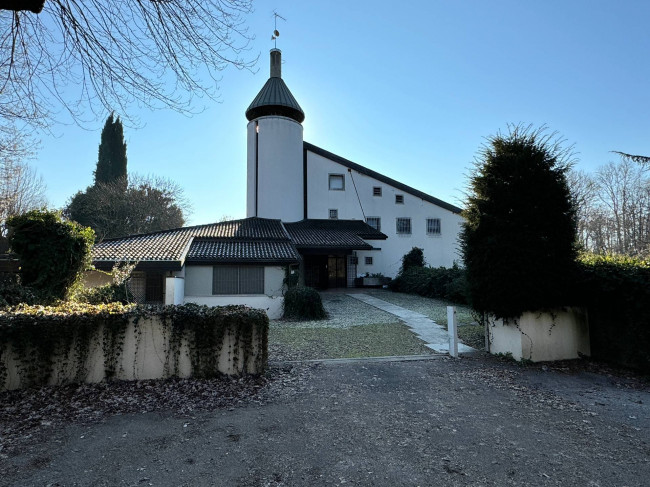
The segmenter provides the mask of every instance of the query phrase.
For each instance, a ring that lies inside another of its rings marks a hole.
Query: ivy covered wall
[[[96,382],[104,380],[133,380],[173,377],[210,377],[221,374],[233,375],[262,373],[266,368],[268,357],[268,318],[264,312],[240,306],[230,306],[215,308],[193,305],[154,307],[114,304],[93,306],[71,303],[66,303],[58,307],[20,306],[0,311],[0,387],[7,389],[78,382]]]

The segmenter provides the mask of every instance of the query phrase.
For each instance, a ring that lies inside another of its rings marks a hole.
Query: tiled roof
[[[370,169],[339,156],[307,142],[304,142],[304,149],[324,157],[356,171],[366,175],[384,183],[399,189],[407,193],[422,199],[457,214],[461,213],[462,209],[458,207],[409,186]]]
[[[280,220],[257,218],[239,220],[175,229],[153,233],[106,240],[95,245],[93,249],[93,263],[99,267],[109,267],[115,262],[124,261],[139,262],[141,266],[151,265],[172,269],[180,269],[185,262],[199,263],[216,262],[296,263],[301,259],[296,247],[305,248],[341,250],[368,250],[373,247],[362,239],[373,240],[386,239],[386,235],[376,230],[360,220],[304,220],[299,222],[283,224]]]
[[[212,262],[244,262],[290,264],[300,262],[300,256],[294,246],[289,240],[281,241],[243,241],[221,240],[201,240],[195,239],[192,243],[186,259],[187,263]]]
[[[249,121],[262,116],[275,115],[285,116],[293,119],[300,123],[304,120],[305,116],[303,111],[285,83],[280,77],[270,77],[246,111],[246,116]]]
[[[388,237],[360,220],[330,220],[308,219],[297,222],[284,224],[286,229],[295,245],[300,248],[319,248],[368,250],[373,248],[362,239],[371,240],[382,240]]]
[[[157,262],[166,262],[177,267],[181,266],[188,251],[193,238],[227,239],[253,241],[283,240],[288,242],[289,238],[280,221],[276,220],[257,218],[246,219],[174,229],[152,233],[105,240],[95,245],[93,249],[93,259],[95,263],[122,261]]]

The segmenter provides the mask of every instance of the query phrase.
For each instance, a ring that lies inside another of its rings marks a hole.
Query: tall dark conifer
[[[95,174],[95,185],[103,183],[112,183],[119,182],[126,191],[127,183],[127,164],[126,145],[123,134],[123,127],[121,122],[119,116],[115,120],[112,112],[107,119],[101,134],[101,139],[98,152],[98,159]]]

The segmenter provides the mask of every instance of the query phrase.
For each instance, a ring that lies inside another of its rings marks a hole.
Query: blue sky
[[[132,110],[141,122],[140,128],[125,127],[129,173],[162,175],[182,185],[194,208],[188,224],[208,223],[225,217],[245,218],[246,109],[268,77],[274,9],[288,20],[278,22],[278,47],[283,51],[283,78],[305,112],[304,139],[309,142],[452,203],[460,205],[469,168],[485,137],[507,128],[508,123],[545,125],[561,134],[577,151],[577,168],[591,172],[616,157],[611,150],[650,155],[650,3],[644,0],[624,1],[581,0],[413,1],[399,3],[375,0],[331,1],[255,1],[255,12],[248,17],[250,32],[256,35],[250,55],[260,54],[257,73],[229,68],[222,72],[219,103],[203,99],[196,102],[202,113],[189,117],[169,111]],[[41,137],[41,149],[32,164],[46,180],[50,205],[61,208],[71,195],[91,184],[103,119],[85,129],[60,125]]]

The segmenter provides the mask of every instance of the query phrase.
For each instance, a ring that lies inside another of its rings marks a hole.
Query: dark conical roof
[[[285,116],[302,123],[305,117],[304,113],[296,100],[284,82],[281,77],[280,64],[280,51],[276,49],[271,51],[271,76],[267,81],[246,111],[246,116],[249,121],[263,116],[276,115]]]

